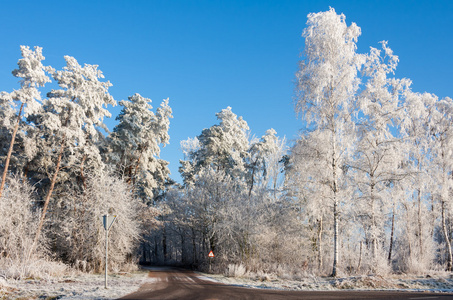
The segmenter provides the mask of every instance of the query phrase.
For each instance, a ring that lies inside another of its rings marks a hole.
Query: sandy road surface
[[[376,291],[287,291],[264,289],[253,289],[221,284],[202,277],[190,271],[174,269],[162,269],[150,271],[149,276],[149,280],[136,292],[126,296],[120,299],[185,299],[189,300],[194,299],[223,299],[227,300],[234,299],[267,299],[271,300],[286,299],[410,299],[417,300],[453,299],[453,294],[445,294],[418,292]]]

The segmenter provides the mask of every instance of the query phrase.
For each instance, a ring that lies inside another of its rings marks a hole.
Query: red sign
[[[208,257],[213,258],[214,258],[214,254],[213,251],[210,251],[208,255]]]

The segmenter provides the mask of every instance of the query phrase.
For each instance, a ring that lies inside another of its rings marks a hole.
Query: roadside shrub
[[[140,212],[146,210],[146,206],[142,205],[139,200],[133,197],[130,186],[121,179],[102,172],[88,176],[86,183],[86,189],[80,193],[75,193],[55,204],[53,209],[58,216],[55,219],[57,229],[52,231],[52,235],[55,240],[54,251],[67,263],[84,272],[99,272],[104,270],[105,258],[105,231],[103,225],[102,216],[108,213],[118,217],[109,231],[109,268],[118,271],[125,267],[133,258],[134,251],[138,245],[141,224],[138,217]]]
[[[229,264],[226,271],[226,276],[231,277],[244,277],[244,276],[246,273],[246,267],[242,264]]]
[[[4,190],[0,201],[0,276],[7,278],[11,278],[20,279],[28,277],[42,277],[52,272],[52,268],[41,268],[45,253],[47,240],[45,238],[41,238],[34,252],[30,253],[31,248],[39,219],[40,211],[33,211],[34,205],[33,188],[22,178],[18,175],[14,175],[7,178]]]

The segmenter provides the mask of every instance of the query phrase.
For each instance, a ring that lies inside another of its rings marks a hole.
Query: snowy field
[[[439,273],[421,276],[391,275],[385,277],[379,276],[358,276],[333,279],[328,277],[319,277],[311,276],[294,279],[274,277],[270,275],[253,276],[238,278],[228,277],[221,275],[199,273],[200,279],[214,281],[232,285],[254,288],[263,288],[293,290],[342,290],[346,289],[363,290],[399,290],[445,292],[453,292],[453,276],[445,273]],[[142,284],[153,281],[148,276],[148,269],[135,272],[110,275],[108,281],[109,289],[104,289],[104,278],[102,274],[80,274],[54,279],[33,279],[18,281],[6,281],[0,278],[0,299],[110,299],[114,299],[136,291]]]

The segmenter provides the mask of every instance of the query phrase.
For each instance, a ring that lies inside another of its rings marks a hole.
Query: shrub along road
[[[162,269],[149,272],[149,280],[136,292],[125,296],[120,299],[184,299],[188,300],[193,299],[223,299],[227,300],[232,299],[267,299],[271,300],[286,299],[415,299],[453,299],[453,294],[421,292],[389,291],[289,291],[265,289],[254,289],[228,285],[223,284],[211,281],[198,275],[191,271],[175,269]]]

